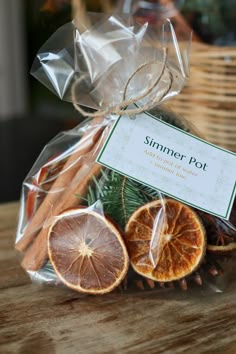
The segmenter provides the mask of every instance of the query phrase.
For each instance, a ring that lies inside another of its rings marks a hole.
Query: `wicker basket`
[[[197,43],[193,43],[191,57],[191,68],[190,79],[180,95],[170,101],[171,108],[176,112],[184,116],[188,120],[194,123],[207,140],[215,144],[236,152],[236,47],[216,47]]]

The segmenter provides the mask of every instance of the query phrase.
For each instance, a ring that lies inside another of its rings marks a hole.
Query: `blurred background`
[[[80,122],[82,118],[76,113],[71,104],[61,101],[32,77],[30,75],[30,68],[37,52],[42,45],[58,27],[71,20],[72,16],[71,0],[0,0],[0,150],[0,202],[15,200],[19,200],[21,185],[23,180],[45,144],[61,130],[70,129]],[[193,30],[193,42],[200,43],[206,54],[209,48],[235,48],[236,44],[236,0],[181,0],[177,1],[163,0],[155,1],[109,0],[84,0],[87,11],[96,11],[132,13],[140,23],[147,21],[155,26],[166,17],[172,18],[178,34]],[[235,79],[236,73],[234,54],[230,55],[228,51],[223,53],[224,75]],[[222,116],[224,109],[230,110],[230,125],[229,129],[232,137],[232,123],[235,129],[235,106],[230,100],[226,100],[228,105],[222,107]],[[210,113],[212,109],[219,108],[216,102],[210,101],[208,96],[208,102],[206,107]],[[234,151],[234,145],[222,144],[221,145]],[[232,96],[235,102],[236,87],[234,87]],[[228,121],[223,123],[227,132]],[[223,93],[224,97],[229,97],[228,93]],[[189,97],[183,96],[188,101]],[[179,105],[183,106],[182,101]],[[219,53],[223,52],[219,49]]]

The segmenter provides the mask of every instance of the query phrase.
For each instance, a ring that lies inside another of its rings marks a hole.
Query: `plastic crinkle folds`
[[[89,28],[77,28],[73,22],[63,26],[42,46],[33,64],[32,75],[62,99],[73,103],[80,113],[89,117],[71,131],[62,132],[46,145],[23,183],[18,227],[15,247],[22,253],[22,266],[30,275],[33,280],[49,283],[62,284],[79,292],[90,294],[103,294],[112,291],[171,288],[180,288],[184,290],[200,286],[222,292],[232,265],[236,243],[235,213],[233,208],[230,222],[193,208],[133,179],[124,176],[97,163],[96,159],[114,123],[121,114],[128,115],[132,119],[142,112],[149,111],[155,116],[171,125],[189,133],[198,134],[196,128],[191,126],[182,118],[169,111],[163,103],[180,92],[189,74],[189,43],[178,43],[171,23],[168,19],[157,33],[147,24],[132,23],[132,18],[89,14]]]

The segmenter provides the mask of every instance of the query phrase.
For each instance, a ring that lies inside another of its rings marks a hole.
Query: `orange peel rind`
[[[158,282],[167,282],[177,280],[185,277],[197,269],[200,265],[204,257],[206,249],[206,243],[205,228],[197,215],[191,208],[180,202],[169,198],[162,200],[156,200],[146,204],[137,209],[130,217],[126,226],[125,238],[132,265],[135,271],[143,276]],[[156,232],[152,232],[155,228]]]

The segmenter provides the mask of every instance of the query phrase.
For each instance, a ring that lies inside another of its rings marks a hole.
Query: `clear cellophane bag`
[[[94,294],[103,294],[113,291],[172,289],[210,289],[222,292],[232,272],[236,247],[235,208],[231,214],[231,219],[227,221],[186,205],[155,190],[100,165],[95,161],[120,113],[128,114],[132,120],[139,113],[147,110],[160,119],[191,134],[198,135],[197,127],[190,126],[184,119],[169,111],[165,101],[179,94],[189,74],[189,41],[178,42],[170,21],[166,21],[159,31],[153,31],[148,24],[139,25],[126,16],[106,16],[91,14],[89,18],[89,27],[81,30],[72,22],[59,29],[45,44],[38,53],[32,68],[32,75],[62,99],[71,102],[82,114],[90,116],[74,129],[61,133],[46,145],[23,183],[18,227],[15,247],[22,253],[22,265],[33,279],[42,282],[65,285],[81,293]]]

